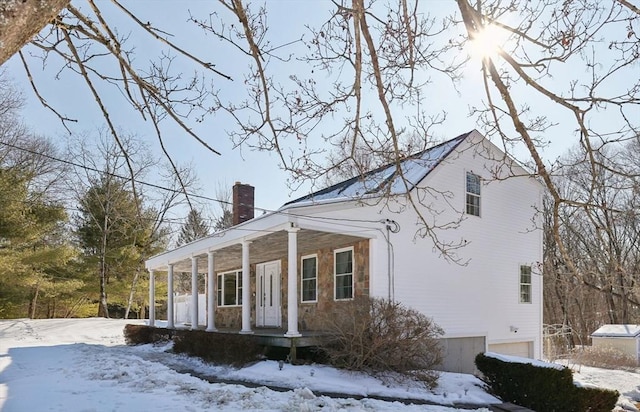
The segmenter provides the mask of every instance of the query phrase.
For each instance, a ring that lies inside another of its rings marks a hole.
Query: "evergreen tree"
[[[210,228],[208,223],[204,219],[200,211],[195,209],[191,209],[188,214],[185,222],[181,229],[180,233],[176,242],[178,246],[186,244],[205,237],[210,234]]]
[[[213,228],[216,232],[222,230],[229,228],[233,225],[233,215],[231,210],[227,208],[224,208],[220,217],[215,220]]]
[[[58,295],[56,291],[75,289],[80,284],[77,280],[60,278],[59,274],[64,273],[64,265],[75,256],[75,250],[65,242],[61,233],[67,217],[63,207],[53,202],[45,202],[42,193],[29,192],[28,187],[34,176],[27,176],[14,168],[0,168],[0,213],[0,316],[7,317],[28,316],[32,318],[36,317],[39,297],[43,294],[49,297]]]
[[[140,271],[140,266],[148,256],[154,242],[153,219],[150,212],[142,209],[142,199],[135,197],[132,191],[128,189],[125,182],[108,174],[105,174],[86,191],[80,202],[76,233],[81,247],[85,254],[85,262],[97,273],[99,280],[99,305],[98,316],[109,317],[107,289],[114,291],[120,296],[122,302],[126,301],[127,286],[131,284],[133,276]]]
[[[201,212],[195,209],[191,209],[187,215],[186,220],[181,229],[175,245],[180,246],[208,236],[210,233],[210,227],[203,217]],[[191,272],[180,272],[175,274],[175,288],[178,293],[186,293],[191,291]],[[203,279],[199,280],[198,288],[203,290],[204,286]]]

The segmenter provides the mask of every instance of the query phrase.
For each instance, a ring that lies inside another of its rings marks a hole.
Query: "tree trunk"
[[[98,317],[102,317],[109,318],[106,287],[106,273],[101,270],[100,279],[100,295],[98,313]]]
[[[38,294],[39,296],[39,283],[37,283],[35,287],[33,298],[30,303],[30,307],[29,316],[30,319],[35,319],[36,313]]]
[[[0,66],[16,53],[44,28],[48,24],[70,3],[70,0],[14,0],[10,1],[0,1]]]
[[[106,261],[107,245],[108,213],[105,213],[103,231],[102,236],[102,240],[100,262],[100,299],[98,311],[98,316],[101,317],[109,318],[108,306],[107,297],[106,287],[107,283],[107,265]],[[107,204],[107,212],[109,208]]]
[[[621,309],[620,307],[621,313],[620,320],[622,324],[629,324],[630,322],[629,310],[629,306],[627,297],[628,289],[627,290],[624,274],[622,270],[618,270],[617,276],[618,278],[618,286],[620,290],[621,304],[620,302]]]
[[[136,270],[131,286],[126,309],[124,318],[127,319],[129,318],[129,314],[132,306],[135,290],[136,285],[139,278],[140,271],[141,270],[137,269]]]
[[[74,317],[75,312],[77,308],[83,304],[84,304],[87,299],[85,297],[81,297],[77,299],[77,300],[66,312],[64,316],[64,318],[69,318]]]
[[[613,288],[614,287],[610,286],[607,288],[606,299],[608,310],[609,320],[611,324],[619,324],[617,311],[615,301],[614,303]]]

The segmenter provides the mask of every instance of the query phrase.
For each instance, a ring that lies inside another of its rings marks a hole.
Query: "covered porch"
[[[145,263],[149,273],[149,325],[155,326],[156,278],[162,271],[167,283],[167,328],[189,328],[217,332],[259,335],[272,346],[315,346],[319,334],[310,321],[315,313],[330,301],[335,300],[335,277],[328,272],[334,266],[335,250],[349,249],[351,258],[351,294],[369,294],[370,243],[375,241],[379,229],[365,225],[351,228],[347,234],[340,222],[276,212],[253,219],[216,234],[153,257]],[[189,308],[190,322],[176,324],[174,309],[174,273],[191,272],[191,290]],[[301,265],[305,257],[313,256],[316,267],[315,278],[303,280]],[[198,285],[202,275],[206,280],[205,305],[199,305]],[[309,280],[315,282],[316,295],[302,297],[301,292],[308,293]],[[300,319],[300,309],[305,313]],[[201,316],[203,308],[206,316]]]

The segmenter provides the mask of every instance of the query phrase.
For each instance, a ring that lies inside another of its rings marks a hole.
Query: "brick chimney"
[[[236,182],[233,187],[233,204],[232,211],[233,217],[232,222],[234,226],[243,222],[254,218],[254,187],[250,185]]]

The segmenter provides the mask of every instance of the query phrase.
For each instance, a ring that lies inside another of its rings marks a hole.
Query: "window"
[[[335,273],[335,300],[348,299],[353,299],[353,248],[348,249],[343,249],[334,251]]]
[[[531,266],[521,265],[520,268],[520,303],[532,303],[531,267]]]
[[[217,283],[217,292],[218,306],[237,306],[242,304],[242,271],[235,271],[226,273],[218,274]]]
[[[301,290],[302,294],[301,299],[302,302],[313,302],[317,301],[317,258],[314,254],[313,256],[302,257],[302,262],[301,266],[302,270],[302,283]]]
[[[466,172],[466,213],[472,215],[476,216],[480,216],[480,176],[474,174],[470,172]]]

